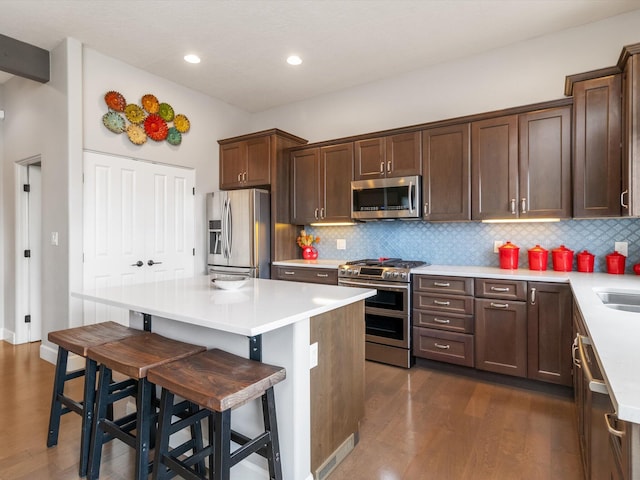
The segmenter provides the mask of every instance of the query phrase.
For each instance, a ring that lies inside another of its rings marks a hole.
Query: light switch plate
[[[499,247],[503,245],[505,242],[501,240],[494,240],[494,247],[493,252],[495,253],[499,253]]]

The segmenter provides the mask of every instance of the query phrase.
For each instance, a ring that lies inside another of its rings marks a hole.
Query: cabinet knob
[[[527,210],[526,209],[526,198],[522,198],[521,201],[521,213],[524,214],[525,214]]]
[[[317,221],[319,218],[319,209],[317,208],[315,208],[314,212],[314,216]]]
[[[384,174],[384,162],[382,162],[384,161],[380,162],[380,174]]]
[[[531,305],[535,305],[536,301],[536,288],[531,288]]]
[[[387,171],[389,174],[392,170],[391,165],[391,161],[389,161],[391,160],[387,161]]]
[[[624,196],[627,195],[628,195],[629,191],[630,190],[626,189],[621,193],[620,198],[620,203],[623,208],[628,209],[629,207],[628,203],[625,204],[624,200]]]
[[[512,216],[517,214],[516,207],[516,199],[514,198],[513,197],[510,201],[510,206]]]

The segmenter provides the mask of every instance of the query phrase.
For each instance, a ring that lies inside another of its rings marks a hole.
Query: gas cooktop
[[[345,262],[345,265],[356,266],[374,266],[395,268],[408,269],[415,268],[420,266],[427,265],[427,263],[423,261],[409,261],[398,258],[391,258],[381,257],[377,259],[365,259]]]
[[[408,261],[397,258],[389,258],[383,257],[376,259],[365,259],[346,262],[338,267],[338,277],[343,278],[348,277],[354,279],[380,280],[385,281],[410,283],[410,269],[429,264],[423,261]]]

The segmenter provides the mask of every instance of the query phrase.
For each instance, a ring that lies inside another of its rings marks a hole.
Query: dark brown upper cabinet
[[[470,123],[462,124],[424,130],[422,136],[423,160],[423,219],[431,221],[462,221],[471,219],[470,206],[471,202],[470,191]]]
[[[628,216],[640,216],[640,43],[624,47],[618,65],[623,72],[622,82],[623,94],[623,146],[622,169],[622,187],[621,200],[622,214]]]
[[[622,74],[615,74],[576,82],[573,86],[574,108],[574,138],[573,189],[574,194],[573,216],[579,218],[621,216],[622,184],[621,180],[622,168],[622,128],[621,124],[622,116]]]
[[[262,136],[220,146],[220,186],[221,190],[244,188],[269,185],[271,181],[271,171],[270,152],[271,140],[270,136]]]
[[[411,132],[363,140],[355,141],[355,164],[354,179],[359,180],[416,175],[422,174],[421,163],[421,132]]]
[[[471,143],[472,147],[472,219],[477,220],[491,219],[560,218],[569,218],[571,213],[571,109],[568,105],[484,120],[472,123]]]
[[[350,184],[353,176],[353,143],[348,143],[292,151],[292,223],[302,225],[311,223],[334,222],[351,222]]]

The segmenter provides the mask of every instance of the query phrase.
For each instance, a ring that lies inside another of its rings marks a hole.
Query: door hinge
[[[29,193],[30,191],[30,184],[23,184],[23,191]]]
[[[25,251],[24,249],[24,256],[25,258],[29,258],[31,257],[31,253],[30,249],[26,249]]]
[[[24,320],[25,323],[31,323],[31,315],[25,315]]]
[[[194,197],[195,195],[195,187],[194,186],[192,190]]]
[[[195,248],[193,248],[192,251],[192,255],[195,256],[196,250],[195,252]]]

